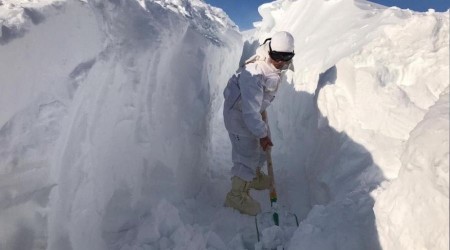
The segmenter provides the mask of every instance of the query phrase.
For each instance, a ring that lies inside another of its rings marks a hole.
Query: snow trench
[[[411,154],[423,143],[425,130],[433,125],[440,131],[439,138],[447,134],[444,110],[448,105],[448,44],[448,15],[420,14],[374,6],[364,1],[285,1],[279,1],[260,7],[263,18],[254,34],[244,38],[223,12],[198,1],[174,1],[95,0],[91,1],[56,1],[44,6],[25,3],[22,9],[5,5],[0,7],[2,30],[0,41],[0,73],[2,77],[0,101],[0,249],[98,250],[159,249],[255,249],[254,219],[222,206],[224,198],[230,187],[231,147],[222,119],[222,91],[231,75],[265,38],[277,30],[289,30],[298,38],[294,72],[287,72],[274,102],[268,112],[274,144],[273,155],[279,203],[299,216],[300,226],[286,244],[286,249],[408,249],[410,243],[394,242],[402,224],[391,227],[388,209],[400,211],[408,205],[391,208],[389,201],[409,188],[408,182],[389,183],[403,173],[401,180],[407,179],[411,165],[433,163],[440,190],[448,189],[448,179],[442,175],[448,168],[448,161],[438,160],[449,151],[441,150],[448,141],[436,142],[417,159]],[[270,209],[268,192],[251,192],[265,210]],[[438,216],[442,213],[448,193],[435,191]],[[446,232],[437,221],[438,229],[433,239],[440,239]],[[425,31],[420,34],[396,31],[420,27]],[[338,31],[334,30],[336,20],[344,20]],[[402,199],[405,204],[416,204],[414,200]],[[414,81],[421,77],[428,77],[430,81]],[[448,245],[445,239],[439,241],[440,246]],[[312,20],[310,27],[302,24]],[[293,20],[288,26],[283,20]],[[428,66],[419,68],[418,62]]]

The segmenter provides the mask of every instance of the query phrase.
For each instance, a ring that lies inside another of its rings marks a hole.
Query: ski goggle
[[[287,62],[289,61],[294,57],[295,53],[293,52],[282,52],[274,51],[272,50],[270,42],[269,43],[269,55],[272,60],[277,61],[282,61]]]

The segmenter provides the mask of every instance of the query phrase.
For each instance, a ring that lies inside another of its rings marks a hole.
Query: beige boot
[[[263,172],[258,169],[257,169],[256,173],[256,177],[250,182],[249,188],[252,188],[258,190],[262,190],[269,189],[271,185],[272,181],[272,178]]]
[[[249,183],[236,176],[232,177],[232,186],[231,191],[227,194],[225,202],[225,206],[234,208],[244,214],[254,216],[260,212],[261,210],[259,203],[252,198],[249,194]]]

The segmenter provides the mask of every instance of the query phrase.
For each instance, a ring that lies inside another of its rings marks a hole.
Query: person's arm
[[[258,138],[263,138],[268,136],[268,129],[266,123],[262,119],[260,111],[263,99],[264,91],[263,86],[261,83],[262,79],[262,75],[254,75],[245,69],[241,74],[239,81],[241,90],[241,103],[243,118],[246,125],[253,135],[254,135]]]
[[[268,119],[267,112],[265,109],[261,114],[262,119],[267,125],[268,131],[268,135],[266,137],[262,138],[260,138],[260,144],[264,151],[266,151],[266,150],[269,146],[273,146],[273,144],[270,137],[270,129],[268,125]]]
[[[267,112],[265,109],[262,113],[261,111],[261,116],[263,121],[267,124],[268,124],[267,116]]]

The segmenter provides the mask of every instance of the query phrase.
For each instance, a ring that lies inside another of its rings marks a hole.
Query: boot
[[[252,198],[249,194],[249,183],[236,176],[232,177],[232,186],[231,191],[227,194],[225,202],[225,206],[234,208],[244,214],[254,216],[260,212],[261,210],[259,203]]]
[[[272,181],[272,178],[263,172],[258,169],[256,172],[256,176],[250,183],[249,188],[252,188],[258,190],[262,190],[269,189],[271,185]]]

